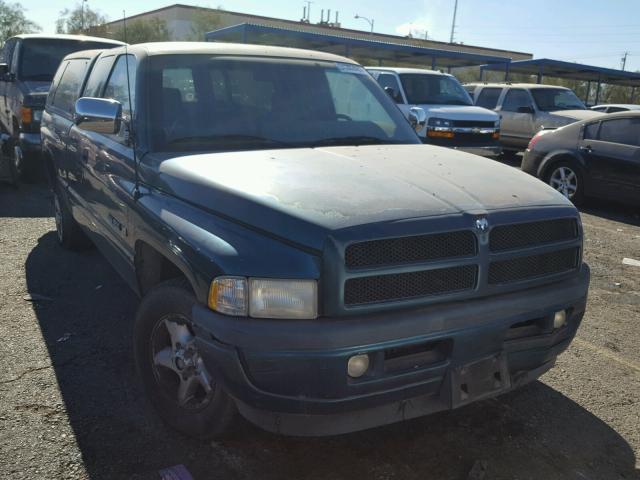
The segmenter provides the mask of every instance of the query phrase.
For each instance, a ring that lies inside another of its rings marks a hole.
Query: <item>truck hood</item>
[[[562,110],[558,111],[548,112],[548,114],[552,116],[561,117],[577,121],[581,120],[585,120],[589,119],[603,115],[604,113],[590,110],[582,110],[578,109],[576,110]]]
[[[478,214],[498,209],[539,206],[567,205],[568,201],[558,193],[538,180],[516,169],[478,156],[430,145],[385,145],[375,146],[286,149],[182,155],[152,154],[145,156],[141,170],[142,180],[147,184],[225,218],[307,247],[320,250],[327,235],[336,230],[363,224],[466,213]]]
[[[425,104],[423,105],[416,105],[424,109],[428,117],[437,117],[452,120],[488,121],[496,121],[500,118],[496,112],[481,107],[475,106],[451,105],[432,105]]]

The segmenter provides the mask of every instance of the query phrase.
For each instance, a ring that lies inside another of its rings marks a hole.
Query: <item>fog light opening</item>
[[[560,310],[562,311],[558,311],[554,314],[554,318],[553,323],[554,329],[559,329],[566,325],[567,317],[566,311],[564,310]]]
[[[353,378],[358,378],[364,375],[367,371],[369,367],[370,362],[368,354],[360,354],[350,357],[348,361],[347,370],[348,375]]]

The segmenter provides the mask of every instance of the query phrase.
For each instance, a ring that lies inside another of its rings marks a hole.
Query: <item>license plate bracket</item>
[[[451,372],[451,393],[452,407],[455,408],[475,401],[494,396],[502,392],[509,390],[511,383],[506,358],[503,354],[499,354],[488,357],[463,365],[453,368]]]

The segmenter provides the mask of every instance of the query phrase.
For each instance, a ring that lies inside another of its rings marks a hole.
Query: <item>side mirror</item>
[[[534,109],[530,106],[522,106],[517,108],[517,113],[523,113],[532,114],[534,113]]]
[[[7,63],[0,63],[0,77],[3,77],[9,73],[9,68]]]
[[[117,101],[110,99],[84,97],[77,100],[75,104],[75,124],[84,130],[105,134],[114,134],[119,132],[122,120],[122,105]]]
[[[400,103],[401,99],[398,91],[397,93],[394,88],[387,86],[385,88],[384,86],[384,90],[396,103]]]
[[[408,118],[409,122],[416,132],[418,132],[422,130],[426,124],[427,118],[426,112],[420,107],[412,107],[409,112]]]

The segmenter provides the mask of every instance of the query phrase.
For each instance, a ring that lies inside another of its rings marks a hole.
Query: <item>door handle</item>
[[[580,147],[580,150],[588,153],[592,153],[594,151],[591,145],[586,145],[588,146],[584,146]]]

